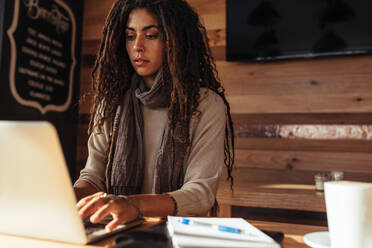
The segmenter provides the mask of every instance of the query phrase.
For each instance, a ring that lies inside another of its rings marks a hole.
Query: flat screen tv
[[[226,59],[230,61],[239,60],[247,60],[260,61],[299,58],[309,58],[321,56],[360,54],[367,54],[372,52],[372,0],[226,0]]]

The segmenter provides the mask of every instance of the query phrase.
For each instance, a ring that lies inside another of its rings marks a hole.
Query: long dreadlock
[[[197,13],[183,0],[117,0],[113,5],[107,18],[103,31],[103,36],[92,73],[93,91],[94,96],[89,127],[90,134],[95,126],[101,129],[106,119],[112,119],[115,114],[116,107],[123,99],[125,91],[130,88],[130,78],[134,72],[125,49],[125,28],[130,12],[135,9],[144,8],[157,18],[165,47],[164,52],[164,78],[170,75],[172,83],[171,101],[168,111],[168,123],[172,137],[186,143],[190,148],[189,125],[192,116],[198,112],[199,96],[200,87],[205,87],[217,93],[223,100],[227,109],[227,122],[225,128],[225,143],[224,148],[226,165],[231,188],[233,184],[232,169],[234,162],[234,134],[229,104],[226,99],[219,79],[214,60],[211,54],[205,27],[201,24]],[[177,124],[183,126],[185,131],[180,137],[176,137],[174,133]]]

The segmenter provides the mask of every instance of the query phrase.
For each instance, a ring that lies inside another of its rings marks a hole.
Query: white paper
[[[187,219],[207,223],[241,229],[243,231],[242,234],[219,231],[212,228],[201,226],[189,225],[181,223],[180,221],[183,217],[168,216],[168,220],[167,225],[170,236],[171,236],[174,247],[186,248],[187,247],[214,247],[218,248],[223,247],[245,247],[268,248],[278,248],[281,246],[270,237],[243,219],[241,218],[207,218],[187,217]]]

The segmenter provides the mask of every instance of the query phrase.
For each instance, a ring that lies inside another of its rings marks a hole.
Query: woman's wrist
[[[83,198],[87,196],[91,195],[98,192],[97,191],[89,182],[84,181],[80,181],[76,183],[75,184],[73,187],[77,201],[78,201]]]
[[[172,216],[177,216],[178,210],[178,206],[176,201],[172,195],[165,193],[164,195],[168,196],[172,201],[173,203],[174,208],[173,209]]]
[[[175,202],[169,194],[165,193],[161,194],[143,194],[126,196],[130,199],[136,203],[136,204],[140,209],[144,216],[149,217],[166,217],[169,215],[173,215],[175,212],[176,207]]]
[[[129,197],[122,195],[119,196],[119,197],[124,200],[130,205],[136,209],[137,213],[137,217],[134,219],[141,219],[145,216],[144,215],[140,207],[134,200],[129,198]]]

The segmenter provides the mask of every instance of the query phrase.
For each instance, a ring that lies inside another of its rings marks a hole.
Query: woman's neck
[[[145,83],[146,88],[151,89],[151,88],[154,83],[155,79],[155,75],[151,75],[153,76],[147,76],[143,77],[143,79]]]

